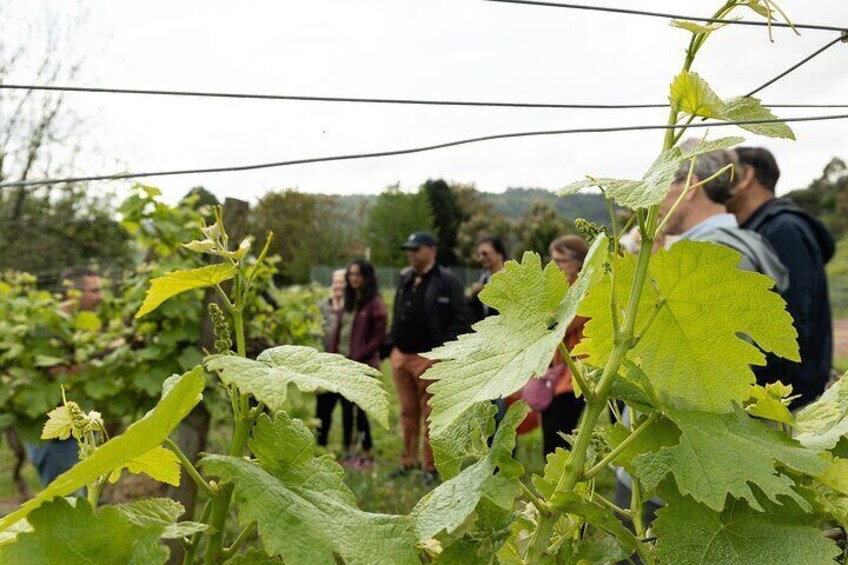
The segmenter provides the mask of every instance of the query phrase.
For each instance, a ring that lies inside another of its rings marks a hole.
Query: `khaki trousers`
[[[394,347],[390,357],[394,381],[400,404],[400,418],[403,437],[403,450],[401,463],[405,468],[419,464],[419,439],[421,435],[422,419],[424,428],[423,441],[423,463],[422,467],[424,471],[435,471],[433,454],[428,437],[429,431],[427,421],[430,411],[428,401],[431,396],[426,389],[432,382],[420,378],[421,374],[435,362],[416,354],[407,354]]]

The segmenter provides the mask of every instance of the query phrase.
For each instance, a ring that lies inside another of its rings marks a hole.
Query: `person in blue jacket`
[[[735,150],[739,163],[739,176],[726,209],[735,215],[741,227],[758,233],[773,246],[780,260],[789,272],[789,289],[781,293],[787,303],[787,310],[792,315],[798,335],[801,363],[768,357],[769,366],[779,363],[783,376],[780,381],[793,386],[793,393],[800,395],[793,403],[792,408],[798,408],[815,400],[824,390],[830,376],[833,350],[833,331],[825,265],[834,256],[835,245],[832,235],[821,221],[807,213],[788,197],[776,198],[776,186],[781,172],[772,153],[760,147],[740,147]]]

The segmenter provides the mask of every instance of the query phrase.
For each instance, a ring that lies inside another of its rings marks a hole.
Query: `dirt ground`
[[[848,361],[848,318],[842,318],[833,320],[834,330],[834,358],[838,362],[834,363],[838,366]],[[840,367],[843,368],[848,368],[848,367]]]

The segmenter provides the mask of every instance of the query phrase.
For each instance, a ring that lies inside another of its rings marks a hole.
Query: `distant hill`
[[[538,188],[509,188],[503,193],[482,193],[484,198],[494,204],[496,210],[509,219],[518,219],[537,201],[542,201],[550,204],[562,215],[572,221],[578,218],[582,218],[604,224],[608,224],[608,214],[603,197],[599,194],[578,194],[565,198],[561,198],[549,190]]]
[[[608,225],[608,214],[602,196],[598,194],[579,194],[560,199],[554,192],[539,188],[508,188],[504,193],[481,192],[483,199],[492,203],[497,211],[510,220],[517,220],[537,201],[544,201],[554,206],[558,213],[571,220],[581,218]],[[359,225],[364,220],[365,212],[377,195],[353,194],[354,195],[332,195],[343,212],[343,216],[353,224]]]

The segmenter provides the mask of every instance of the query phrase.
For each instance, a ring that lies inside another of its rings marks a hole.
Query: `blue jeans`
[[[57,477],[74,466],[79,461],[78,444],[72,437],[66,440],[49,440],[39,444],[25,443],[27,455],[37,470],[42,486],[45,487]]]

